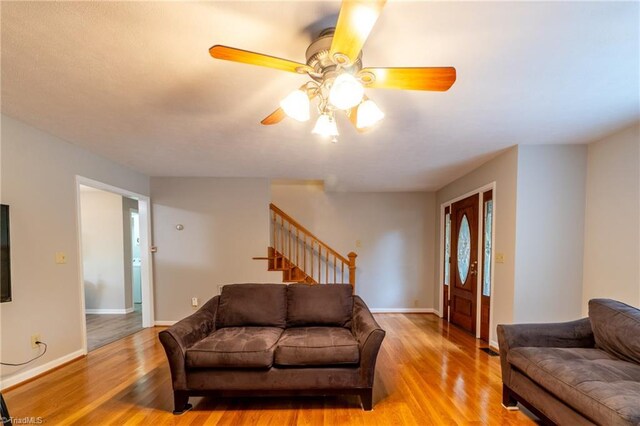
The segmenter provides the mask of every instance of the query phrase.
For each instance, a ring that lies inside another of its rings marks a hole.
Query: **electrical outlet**
[[[504,263],[505,259],[504,258],[504,253],[496,253],[495,258],[495,262],[498,263]]]
[[[362,248],[362,241],[360,240],[356,240],[355,244],[356,248]]]
[[[416,307],[418,307],[419,301],[418,299],[414,299],[414,307],[418,308]]]
[[[191,303],[193,307],[197,307],[198,305],[198,299],[197,297],[193,297],[192,296]]]
[[[40,346],[35,342],[41,341],[41,335],[39,334],[35,334],[31,336],[31,347],[34,349],[36,349]]]

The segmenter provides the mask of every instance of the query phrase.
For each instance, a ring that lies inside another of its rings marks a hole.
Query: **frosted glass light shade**
[[[303,122],[309,120],[310,116],[309,110],[310,104],[307,94],[298,89],[289,94],[289,95],[280,102],[280,107],[282,108],[286,115],[298,121],[302,121]]]
[[[343,73],[336,78],[331,88],[329,95],[329,100],[336,108],[344,110],[352,108],[360,103],[364,94],[364,88],[357,79],[348,73]]]
[[[336,136],[339,134],[335,120],[333,117],[327,114],[321,114],[318,119],[311,133],[327,137],[332,136]]]
[[[357,112],[357,120],[356,125],[359,129],[370,127],[377,123],[379,121],[384,118],[384,114],[373,101],[367,99],[359,105]]]

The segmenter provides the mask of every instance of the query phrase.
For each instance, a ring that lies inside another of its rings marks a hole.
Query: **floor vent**
[[[484,347],[479,349],[483,351],[486,353],[491,356],[499,356],[499,353],[498,353],[487,347]]]

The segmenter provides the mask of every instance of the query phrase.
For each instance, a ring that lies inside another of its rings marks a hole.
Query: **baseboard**
[[[174,325],[177,321],[155,321],[154,324],[154,326],[170,326]]]
[[[426,313],[439,314],[436,310],[432,308],[374,308],[369,310],[373,313]]]
[[[489,341],[489,347],[496,352],[499,352],[499,347],[498,342],[494,341]]]
[[[14,387],[19,384],[44,374],[54,369],[84,356],[85,352],[81,349],[68,354],[31,369],[11,376],[5,379],[0,379],[0,390],[5,390],[8,388]]]
[[[129,307],[131,308],[121,309],[88,309],[90,308],[85,309],[85,313],[88,314],[126,314],[134,312],[134,307]]]

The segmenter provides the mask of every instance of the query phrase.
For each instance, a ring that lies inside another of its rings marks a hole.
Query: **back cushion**
[[[282,284],[232,284],[223,286],[220,298],[216,319],[216,327],[261,326],[268,326],[284,328],[286,324],[286,285]]]
[[[612,355],[624,360],[633,362],[640,363],[640,310],[632,307],[623,303],[608,299],[593,299],[589,301],[589,316],[596,344],[600,348]]]
[[[352,286],[345,284],[308,285],[304,284],[290,284],[287,289],[287,327],[306,326],[331,326],[350,327],[350,322],[352,317],[353,303]]]

